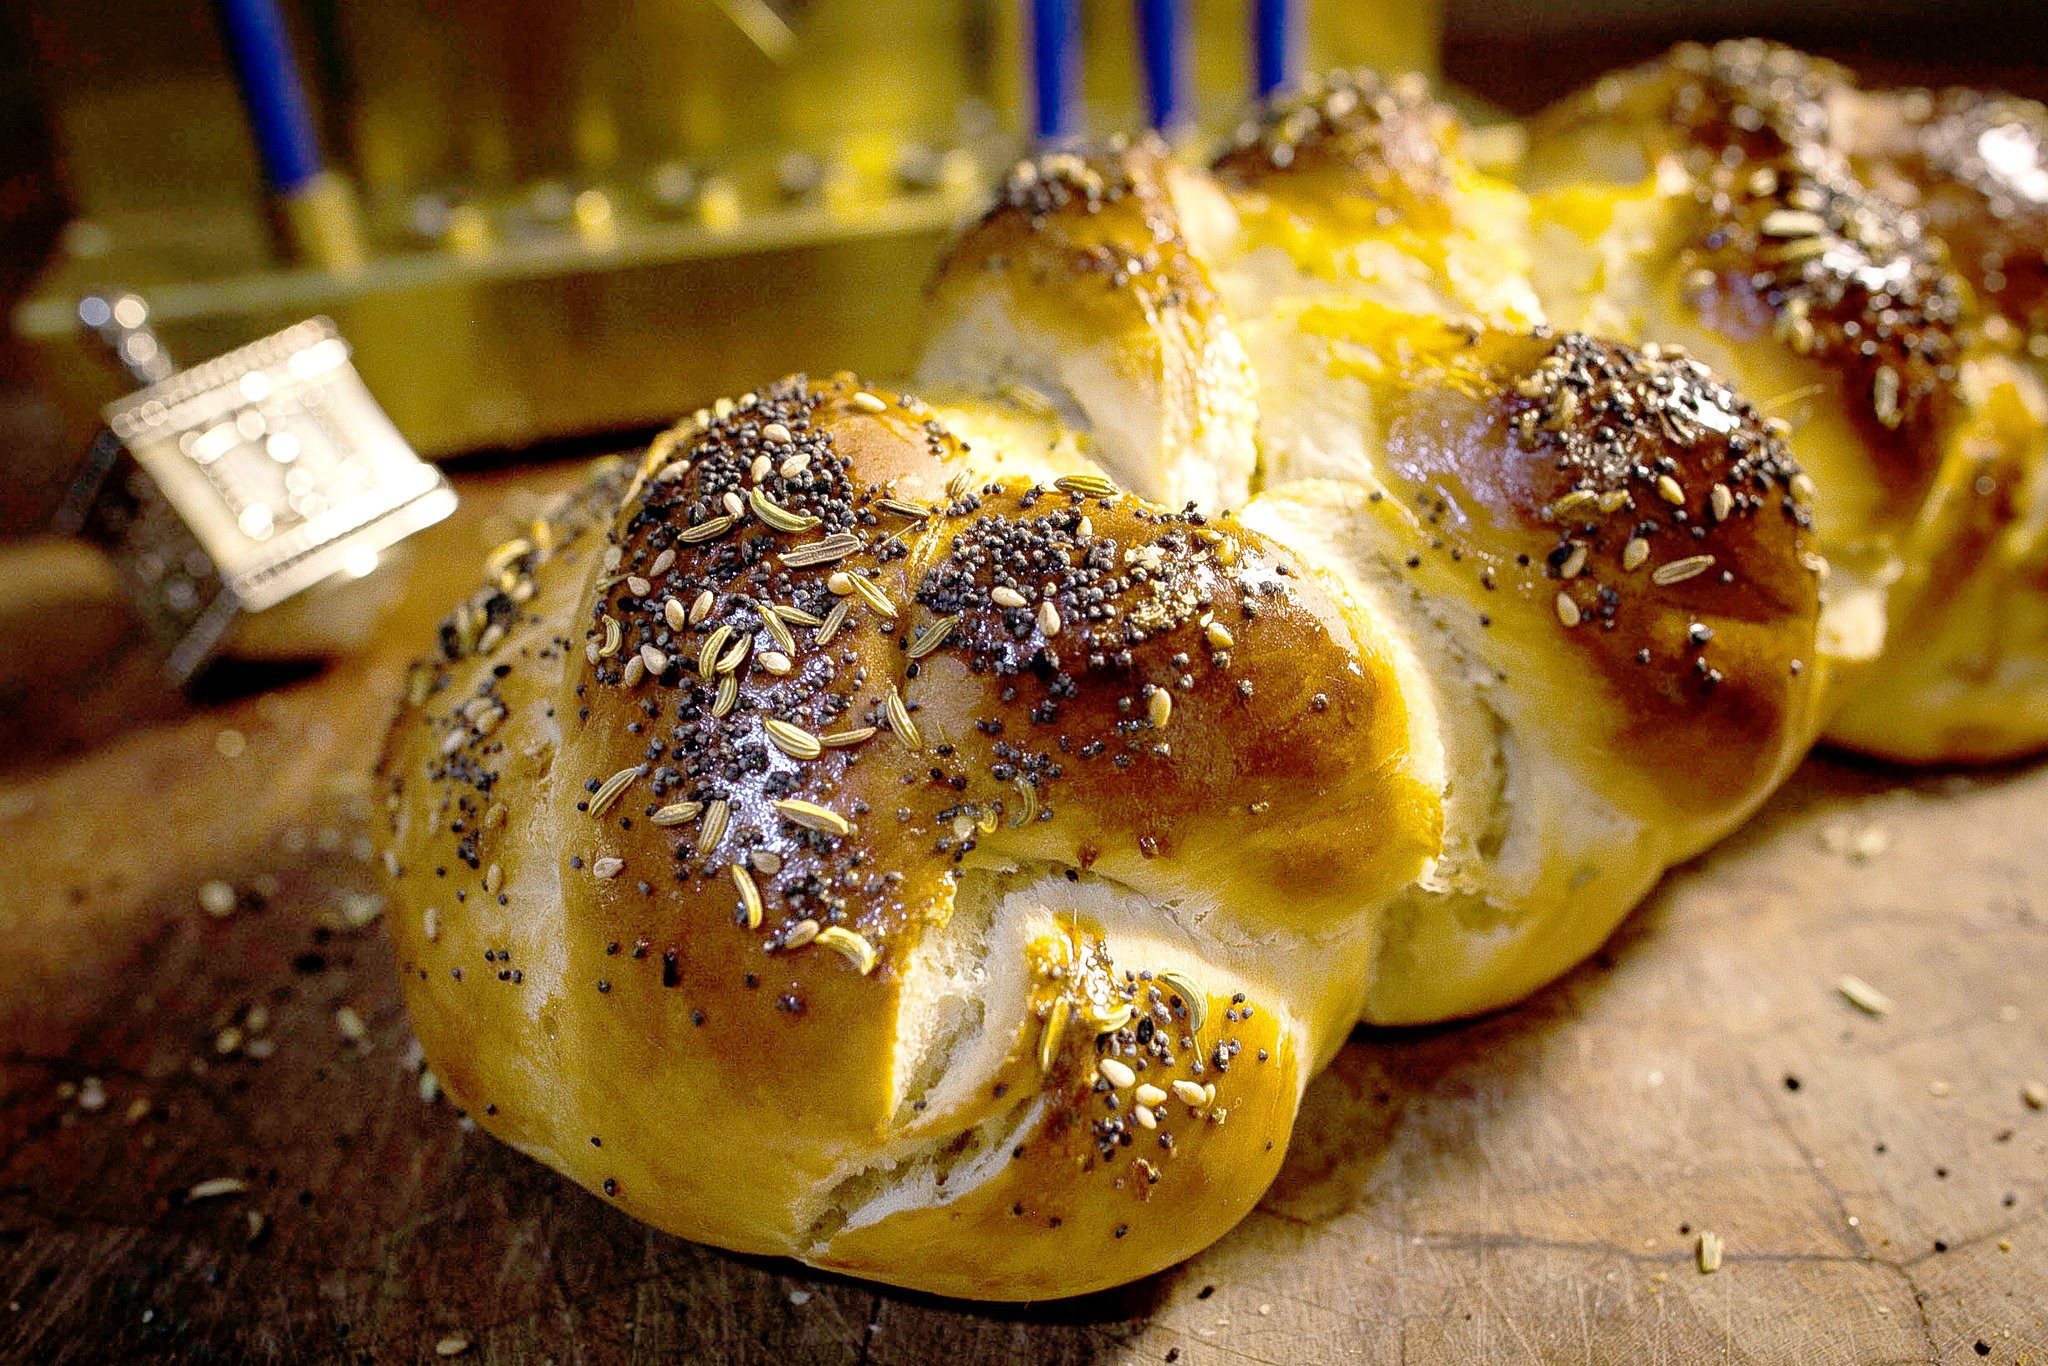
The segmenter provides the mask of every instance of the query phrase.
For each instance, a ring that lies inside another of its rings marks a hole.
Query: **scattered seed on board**
[[[1105,1057],[1098,1062],[1098,1069],[1103,1077],[1117,1088],[1128,1088],[1136,1085],[1136,1074],[1130,1066],[1118,1059]]]
[[[187,1202],[198,1202],[230,1195],[246,1193],[249,1188],[248,1181],[233,1177],[217,1177],[198,1182],[186,1191]]]
[[[1891,1011],[1894,1003],[1883,993],[1855,975],[1844,975],[1837,982],[1837,991],[1850,1003],[1867,1014],[1880,1018]]]
[[[212,918],[223,918],[233,913],[237,903],[237,896],[232,886],[225,881],[211,880],[202,884],[198,891],[198,901],[203,911]]]
[[[1633,571],[1641,567],[1649,557],[1650,551],[1649,543],[1641,537],[1633,537],[1625,543],[1621,556],[1621,563],[1624,570]]]
[[[1006,586],[998,586],[990,592],[991,600],[999,606],[1013,609],[1026,607],[1028,601],[1020,592]]]
[[[1722,1263],[1724,1249],[1722,1237],[1713,1231],[1702,1231],[1698,1236],[1696,1247],[1697,1262],[1699,1270],[1702,1274],[1711,1274],[1717,1271]]]
[[[602,880],[616,878],[624,869],[624,859],[613,856],[597,858],[591,865],[592,876]]]
[[[886,402],[874,394],[864,391],[859,391],[852,395],[850,401],[852,406],[864,412],[875,414],[886,411],[887,406]]]
[[[1568,593],[1561,591],[1556,595],[1555,604],[1556,614],[1561,623],[1568,628],[1576,627],[1582,619],[1580,608],[1576,602]]]

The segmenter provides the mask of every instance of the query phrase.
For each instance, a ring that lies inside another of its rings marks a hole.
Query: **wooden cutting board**
[[[69,575],[39,584],[0,555],[0,1192],[0,1359],[42,1362],[172,1360],[530,1361],[1767,1362],[2048,1361],[2048,1119],[2022,1093],[2048,1069],[2048,766],[1922,777],[1815,760],[1741,836],[1673,876],[1596,960],[1516,1011],[1454,1027],[1359,1034],[1309,1092],[1291,1156],[1272,1193],[1236,1233],[1188,1264],[1121,1291],[1041,1306],[963,1306],[707,1249],[651,1232],[478,1133],[422,1083],[379,923],[366,781],[406,659],[491,546],[569,475],[555,471],[468,479],[464,512],[430,534],[388,649],[305,676],[240,672],[229,683],[282,685],[202,706],[161,699],[131,631],[98,591]],[[1867,980],[1894,1004],[1873,1017],[1838,993],[1845,974]],[[1726,1247],[1713,1275],[1697,1269],[1701,1232]]]

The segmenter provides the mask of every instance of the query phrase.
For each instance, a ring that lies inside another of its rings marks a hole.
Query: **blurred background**
[[[1650,57],[1676,40],[1758,32],[1839,58],[1884,81],[1991,83],[2036,96],[2048,91],[2037,8],[1984,3],[1554,0],[1532,5],[1489,0],[1184,0],[1156,6],[1122,0],[625,0],[435,0],[347,4],[337,0],[9,0],[0,23],[0,302],[11,322],[0,345],[0,536],[41,526],[105,404],[131,386],[76,321],[80,294],[107,285],[142,290],[170,353],[189,364],[317,312],[337,318],[371,387],[418,450],[432,458],[481,458],[563,440],[602,448],[706,398],[797,367],[899,371],[910,357],[919,294],[940,245],[1035,129],[1135,130],[1162,119],[1192,140],[1229,129],[1274,62],[1292,69],[1359,63],[1438,74],[1476,117],[1526,112],[1609,67]],[[1064,9],[1072,29],[1051,110],[1032,59]],[[1173,15],[1167,108],[1143,33],[1147,13]]]
[[[110,403],[137,387],[80,312],[89,291],[139,290],[166,356],[187,367],[323,313],[337,321],[370,390],[417,452],[460,473],[622,449],[699,403],[795,370],[903,374],[915,356],[923,290],[945,242],[1034,138],[1161,129],[1195,153],[1229,132],[1259,93],[1302,71],[1349,64],[1425,72],[1477,124],[1527,113],[1611,68],[1650,58],[1680,40],[1759,34],[1832,56],[1885,83],[1972,83],[2048,95],[2048,8],[1974,0],[1709,0],[625,0],[0,0],[0,744],[0,770],[89,746],[100,731],[175,710],[144,628],[106,555],[48,533]],[[240,656],[317,659],[377,631],[383,610],[312,593],[235,632]],[[217,671],[210,686],[247,692],[274,680],[264,671]],[[377,574],[356,596],[403,596],[403,577]]]

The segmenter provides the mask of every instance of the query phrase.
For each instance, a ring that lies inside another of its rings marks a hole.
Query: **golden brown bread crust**
[[[1229,522],[1157,510],[1085,478],[1062,490],[976,480],[955,441],[920,405],[840,380],[776,385],[660,442],[627,488],[613,475],[582,506],[621,500],[608,537],[566,524],[504,555],[483,631],[454,620],[390,742],[396,941],[418,1035],[445,1086],[485,1127],[658,1226],[739,1250],[782,1253],[958,1294],[1072,1294],[1168,1264],[1221,1234],[1272,1177],[1306,1072],[1340,1041],[1363,988],[1346,974],[1273,1003],[1262,997],[1256,942],[1362,953],[1372,929],[1357,907],[1409,879],[1436,840],[1436,795],[1407,758],[1409,721],[1383,646],[1293,557]],[[964,879],[1026,879],[1143,904],[1156,932],[1099,909],[1032,920],[1018,1016],[986,1022],[996,1058],[986,1087],[924,1113],[947,1079],[911,1076],[919,956],[948,931]],[[989,1277],[973,1250],[1022,1219],[1057,1220]],[[932,1198],[887,1204],[895,1167],[939,1173]],[[945,1190],[953,1162],[974,1166],[974,1180]],[[1145,1076],[1119,1083],[1105,1057]]]
[[[1819,583],[1798,467],[1758,412],[1693,361],[1599,341],[1576,332],[1557,336],[1484,333],[1419,365],[1383,396],[1383,484],[1428,528],[1411,569],[1478,584],[1482,592],[1447,584],[1435,591],[1481,601],[1486,628],[1530,638],[1532,652],[1559,638],[1583,658],[1582,706],[1613,721],[1603,740],[1614,758],[1641,769],[1671,808],[1660,820],[1747,809],[1782,776],[1789,754],[1803,749]]]
[[[1257,411],[1244,354],[1206,269],[1191,248],[1169,185],[1164,148],[1151,138],[1132,145],[1117,141],[1089,153],[1053,151],[1019,163],[1007,177],[995,206],[954,245],[934,284],[930,339],[919,383],[980,394],[1024,391],[1088,434],[1090,453],[1138,493],[1175,507],[1191,500],[1212,509],[1243,500],[1257,459],[1252,433]]]
[[[1629,176],[1645,175],[1661,157],[1675,156],[1697,177],[1745,159],[1773,162],[1790,154],[1810,167],[1815,152],[1829,144],[1838,96],[1855,85],[1847,68],[1781,45],[1754,39],[1734,39],[1713,44],[1681,43],[1656,61],[1605,76],[1586,89],[1557,102],[1530,122],[1528,175],[1549,186],[1581,179],[1588,168],[1574,160],[1582,140],[1605,129],[1635,147],[1639,160]]]
[[[1965,295],[1938,244],[1926,236],[1919,223],[1837,173],[1802,171],[1787,157],[1749,165],[1698,184],[1691,249],[1679,261],[1687,300],[1706,324],[1740,346],[1774,339],[1831,371],[1859,436],[1875,462],[1886,515],[1895,525],[1914,516],[1940,462],[1944,431],[1954,422]]]
[[[912,1208],[833,1236],[821,1264],[867,1277],[965,1297],[1050,1298],[1127,1282],[1194,1253],[1248,1213],[1284,1159],[1306,1061],[1276,1015],[1236,994],[1211,996],[1202,1006],[1206,1057],[1194,1046],[1187,1003],[1155,974],[1125,981],[1096,939],[1073,946],[1064,961],[1083,964],[1115,1011],[1135,1007],[1136,1021],[1103,1035],[1077,1021],[1062,1029],[1053,1062],[1042,1074],[1035,1050],[1046,1037],[1044,1024],[1026,1033],[997,1084],[1038,1091],[1048,1098],[1047,1118],[992,1176],[952,1199]],[[1113,1082],[1099,1064],[1106,1057],[1132,1068],[1132,1084]],[[1049,1018],[1056,996],[1046,989],[1035,1013]]]
[[[1344,354],[1380,357],[1351,367],[1367,394],[1369,469],[1269,489],[1245,509],[1246,521],[1346,569],[1415,650],[1447,773],[1445,845],[1430,871],[1392,903],[1364,1012],[1375,1023],[1412,1024],[1499,1007],[1522,997],[1594,949],[1666,869],[1730,831],[1784,779],[1817,729],[1819,580],[1803,477],[1764,418],[1691,359],[1584,337],[1454,328],[1365,308],[1345,327],[1331,307],[1314,323]]]
[[[1838,137],[1858,174],[1880,193],[1916,213],[1931,234],[1946,243],[1953,265],[1972,285],[1980,305],[2018,330],[2014,339],[2038,359],[2048,359],[2048,343],[2034,340],[2048,334],[2048,110],[2035,100],[1965,89],[1871,92],[1858,101]]]
[[[1238,127],[1231,147],[1214,160],[1211,171],[1231,191],[1262,191],[1323,206],[1346,200],[1364,200],[1377,217],[1402,219],[1421,227],[1442,226],[1446,216],[1445,198],[1452,188],[1452,147],[1457,125],[1451,112],[1431,96],[1426,80],[1413,73],[1389,80],[1367,70],[1341,71],[1311,77],[1263,104],[1255,117]]]
[[[1682,44],[1657,63],[1610,77],[1538,117],[1532,128],[1531,180],[1544,181],[1587,172],[1578,155],[1606,134],[1639,145],[1646,171],[1663,158],[1676,158],[1686,169],[1696,207],[1683,229],[1679,264],[1685,298],[1703,322],[1740,348],[1774,339],[1833,372],[1858,435],[1876,459],[1893,526],[1911,518],[1927,491],[1940,457],[1942,429],[1953,420],[1966,294],[1938,240],[1929,237],[1920,221],[1851,176],[1835,145],[1840,106],[1853,92],[1853,79],[1843,67],[1753,39],[1712,45]]]
[[[1536,120],[1529,180],[1555,186],[1576,175],[1623,179],[1667,162],[1683,166],[1698,205],[1688,227],[1682,291],[1701,321],[1738,349],[1770,335],[1825,367],[1837,395],[1827,423],[1794,439],[1824,490],[1821,530],[1830,555],[1884,592],[1885,658],[1841,671],[1830,738],[1900,760],[1975,759],[2033,751],[2048,733],[2022,701],[2048,661],[2048,633],[2031,607],[2036,567],[2048,559],[2041,531],[2048,438],[2039,357],[2048,273],[2048,199],[2040,140],[2048,121],[2038,104],[1974,92],[1864,91],[1844,70],[1765,43],[1679,48],[1658,63],[1611,78]],[[1852,441],[1840,441],[1832,419],[1846,412]],[[1869,496],[1842,497],[1859,482]]]
[[[1059,151],[1017,163],[1006,179],[995,207],[957,245],[937,288],[943,295],[959,272],[981,271],[1005,276],[1020,299],[1058,316],[1078,309],[1089,330],[1112,334],[1156,326],[1161,320],[1185,318],[1188,329],[1198,333],[1219,306],[1205,271],[1190,251],[1162,181],[1164,151],[1149,141],[1091,156]]]

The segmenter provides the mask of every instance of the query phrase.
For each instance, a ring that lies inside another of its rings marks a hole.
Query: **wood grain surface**
[[[1449,1028],[1359,1033],[1309,1092],[1293,1153],[1270,1196],[1234,1234],[1190,1263],[1120,1291],[1052,1305],[995,1307],[944,1302],[699,1247],[650,1231],[478,1133],[422,1080],[379,923],[366,781],[407,656],[493,543],[568,473],[468,478],[464,512],[430,534],[386,650],[308,671],[226,671],[203,703],[160,697],[134,632],[90,578],[25,569],[24,547],[0,549],[0,1359],[26,1361],[549,1361],[924,1362],[2048,1362],[2048,1120],[2024,1089],[2048,1076],[2048,766],[1916,777],[1817,759],[1734,841],[1674,875],[1594,961],[1515,1011]],[[1837,992],[1845,974],[1875,985],[1893,1007],[1868,1015]],[[1718,1271],[1699,1271],[1701,1232],[1726,1246]]]

